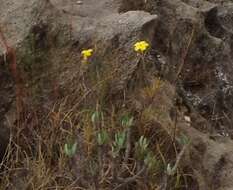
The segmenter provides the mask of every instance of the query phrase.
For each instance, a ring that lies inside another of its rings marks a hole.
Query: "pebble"
[[[81,5],[83,4],[83,1],[77,1],[76,4]]]
[[[185,121],[189,123],[191,123],[191,118],[188,116],[184,116]]]

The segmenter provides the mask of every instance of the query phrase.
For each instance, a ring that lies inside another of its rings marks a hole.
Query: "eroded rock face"
[[[80,81],[79,73],[81,68],[80,55],[80,50],[84,48],[94,48],[96,52],[96,60],[101,59],[101,65],[104,65],[103,76],[115,72],[114,79],[110,80],[111,93],[114,94],[124,89],[128,82],[137,65],[136,57],[132,47],[134,43],[142,38],[150,41],[153,37],[153,32],[157,22],[157,16],[143,11],[131,11],[119,14],[120,1],[110,1],[104,0],[97,4],[96,1],[90,0],[78,4],[74,1],[45,0],[39,1],[32,0],[28,1],[21,0],[16,2],[10,0],[4,1],[0,9],[1,44],[0,51],[2,67],[0,75],[1,82],[0,97],[2,97],[0,115],[0,126],[3,126],[3,122],[6,118],[11,121],[5,123],[9,125],[16,123],[16,118],[12,112],[16,113],[16,101],[17,94],[16,89],[21,88],[22,92],[20,96],[21,106],[26,105],[31,109],[35,106],[47,106],[53,104],[55,96],[66,96],[71,91],[73,91],[72,85],[79,85]],[[12,53],[11,49],[15,49],[16,62],[12,61]],[[24,109],[19,109],[18,112],[22,111]]]
[[[12,64],[8,59],[10,55],[4,42],[5,38],[8,45],[16,50],[17,60],[17,70],[29,95],[23,97],[23,102],[31,107],[39,105],[44,106],[52,105],[57,98],[65,97],[76,90],[80,84],[82,74],[87,73],[87,86],[93,73],[89,74],[86,68],[82,68],[80,57],[80,49],[93,48],[95,52],[93,60],[94,70],[97,66],[101,71],[100,80],[101,76],[110,77],[107,84],[107,96],[112,96],[124,90],[137,70],[138,64],[138,59],[132,47],[135,42],[142,39],[150,41],[155,51],[150,57],[152,62],[158,64],[155,66],[161,68],[160,75],[173,85],[172,89],[179,88],[184,89],[182,96],[187,100],[189,109],[186,114],[194,115],[198,119],[191,118],[193,122],[192,127],[196,127],[193,132],[185,132],[190,137],[195,136],[190,155],[203,154],[204,158],[198,156],[189,160],[200,163],[192,167],[199,181],[199,188],[205,190],[209,188],[214,179],[219,178],[218,184],[213,185],[214,190],[232,188],[232,183],[224,183],[233,177],[228,168],[232,169],[232,151],[227,152],[233,142],[222,143],[209,139],[208,135],[204,135],[199,131],[217,134],[226,134],[231,136],[233,112],[232,110],[233,102],[232,88],[233,84],[233,26],[233,5],[231,1],[179,0],[163,0],[153,1],[135,0],[131,1],[105,0],[96,3],[96,0],[86,0],[81,3],[76,1],[52,0],[43,0],[39,1],[31,0],[5,0],[0,7],[0,25],[2,33],[0,51],[0,130],[1,134],[6,134],[4,125],[4,121],[9,112],[14,112],[16,95],[14,87],[18,85],[14,75],[8,67]],[[174,96],[168,89],[168,97],[171,109]],[[172,126],[172,120],[167,113],[171,110],[166,110],[166,116]],[[7,140],[1,140],[0,145],[5,147]],[[220,171],[217,176],[214,174],[216,169]],[[200,150],[199,145],[207,147]],[[152,74],[159,71],[151,70]],[[159,55],[159,59],[154,55]]]
[[[198,121],[193,118],[193,122],[192,126],[201,131],[206,131],[207,127],[207,134],[212,133],[213,136],[221,134],[218,140],[214,137],[209,139],[208,135],[204,135],[198,131],[195,135],[195,130],[184,128],[189,131],[188,135],[193,141],[193,146],[190,153],[191,161],[190,163],[194,163],[193,168],[199,182],[199,189],[229,189],[233,187],[228,177],[232,175],[230,170],[225,168],[232,168],[232,161],[228,161],[232,154],[230,144],[233,142],[224,136],[232,136],[231,132],[232,128],[232,84],[233,80],[232,75],[232,17],[232,3],[225,1],[222,3],[215,1],[171,1],[161,1],[157,3],[156,12],[161,19],[155,34],[155,41],[158,45],[157,48],[167,56],[167,64],[169,64],[169,78],[172,74],[171,81],[175,79],[180,81],[185,91],[182,96],[188,99],[188,100],[198,113],[206,119],[209,123],[203,122],[199,123],[201,116]]]
[[[168,76],[172,73],[171,80],[180,78],[187,93],[186,95],[190,100],[195,108],[205,117],[211,122],[213,128],[217,129],[220,133],[227,129],[230,129],[232,125],[231,116],[232,113],[231,108],[232,106],[231,93],[233,79],[232,74],[232,3],[225,1],[218,2],[202,1],[180,1],[161,1],[157,2],[155,11],[161,19],[155,33],[155,43],[160,52],[163,52],[167,57],[170,72]]]
[[[193,107],[196,113],[192,114],[192,126],[203,132],[211,133],[213,136],[221,134],[219,139],[227,139],[227,137],[221,137],[221,135],[226,136],[232,136],[232,86],[233,80],[232,75],[233,71],[232,52],[232,11],[233,5],[231,1],[208,1],[200,0],[196,1],[188,0],[184,1],[176,0],[166,0],[162,1],[156,1],[151,12],[156,14],[160,17],[156,28],[154,40],[155,47],[158,51],[165,59],[167,69],[162,74],[174,84],[178,84],[177,89],[181,85],[184,90],[181,95],[185,100],[192,113]],[[194,163],[193,168],[199,181],[199,189],[228,189],[232,188],[232,184],[228,183],[231,172],[225,168],[232,168],[231,163],[228,158],[232,156],[231,148],[227,145],[231,144],[231,140],[227,142],[217,139],[209,139],[208,135],[204,135],[198,131],[195,136],[194,131],[188,134],[195,144],[191,150],[191,163]],[[140,9],[142,6],[136,3],[126,4],[127,10],[131,10]],[[139,0],[138,3],[143,3]]]
[[[16,97],[15,92],[15,74],[12,73],[16,72],[12,70],[14,64],[12,59],[14,55],[12,53],[11,48],[19,48],[23,41],[26,37],[32,24],[33,17],[29,15],[33,15],[33,10],[37,5],[36,1],[2,1],[0,9],[0,81],[1,79],[0,86],[0,135],[0,159],[4,155],[4,151],[8,143],[9,137],[8,118],[5,117],[6,113],[10,110]]]

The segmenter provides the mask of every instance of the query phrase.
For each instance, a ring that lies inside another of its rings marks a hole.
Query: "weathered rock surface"
[[[167,57],[170,70],[168,73],[173,73],[174,78],[180,81],[184,90],[181,95],[192,111],[193,108],[200,114],[198,120],[195,116],[191,114],[192,126],[201,131],[206,131],[208,135],[199,132],[194,129],[185,127],[183,131],[189,131],[188,135],[193,141],[193,148],[190,149],[191,162],[199,183],[199,189],[231,189],[232,185],[228,177],[232,176],[232,161],[230,161],[232,156],[231,140],[223,136],[232,136],[232,97],[232,84],[233,80],[232,75],[232,32],[231,28],[233,23],[232,16],[232,3],[225,1],[220,2],[200,1],[162,1],[157,3],[157,7],[155,11],[161,19],[155,34],[155,41],[159,48]],[[209,122],[203,122],[200,116],[202,116]],[[214,139],[209,139],[209,133]]]
[[[224,115],[227,113],[227,117],[231,118],[232,113],[230,109],[232,102],[230,97],[232,84],[232,47],[231,35],[232,11],[230,11],[231,4],[224,5],[211,3],[206,1],[165,1],[157,3],[156,13],[162,18],[160,24],[157,29],[155,39],[160,50],[167,54],[169,58],[170,70],[175,73],[175,77],[180,77],[188,97],[192,103],[199,111],[202,115],[209,119],[212,125],[220,131],[223,129],[231,128],[231,122],[229,123]],[[211,118],[212,116],[218,118]]]
[[[1,2],[0,13],[0,45],[0,129],[4,129],[3,122],[14,108],[15,100],[15,88],[18,84],[9,68],[9,54],[4,43],[5,38],[9,47],[16,49],[18,72],[23,74],[24,85],[30,95],[24,96],[23,101],[32,107],[36,105],[52,105],[55,100],[54,89],[56,89],[56,97],[64,97],[76,91],[74,87],[79,85],[83,72],[88,72],[81,65],[79,51],[84,48],[94,48],[95,54],[93,60],[94,66],[100,68],[101,72],[99,80],[104,76],[110,77],[107,84],[108,88],[104,98],[111,97],[126,89],[138,67],[138,61],[132,49],[134,42],[141,39],[145,39],[151,42],[155,52],[151,53],[150,58],[160,70],[151,69],[152,75],[159,72],[162,77],[170,82],[173,89],[177,88],[179,95],[187,107],[187,111],[179,114],[190,114],[192,123],[190,128],[180,122],[180,129],[192,139],[189,162],[194,163],[192,168],[199,184],[199,189],[206,190],[210,189],[219,190],[225,190],[233,188],[231,180],[233,176],[231,172],[233,165],[232,143],[233,111],[233,96],[232,92],[233,80],[233,1],[177,0],[164,0],[152,1],[136,0],[130,1],[102,0],[96,4],[96,0],[86,0],[82,2],[58,0],[43,0],[39,1],[31,0],[7,0]],[[174,95],[168,97],[171,101],[166,110],[168,122],[172,125],[173,119],[168,116],[171,106]],[[209,138],[221,135],[219,140]],[[90,83],[98,78],[87,79]],[[1,144],[5,146],[5,140]],[[171,95],[169,89],[167,94]]]
[[[6,45],[16,49],[18,70],[18,76],[23,69],[26,87],[31,90],[31,97],[23,97],[26,102],[35,102],[32,104],[47,104],[54,87],[53,80],[57,77],[59,88],[66,88],[68,84],[62,79],[68,74],[72,78],[69,80],[77,79],[77,72],[80,66],[77,62],[79,58],[79,50],[84,46],[92,48],[98,44],[98,49],[99,56],[109,54],[110,50],[116,49],[111,56],[112,61],[121,55],[123,60],[109,63],[108,68],[119,70],[118,78],[126,78],[124,82],[116,80],[113,90],[118,85],[120,90],[125,84],[128,76],[133,69],[135,64],[130,64],[131,69],[126,68],[125,62],[128,62],[134,58],[129,58],[132,51],[126,56],[119,52],[127,53],[131,47],[133,42],[142,36],[152,38],[152,33],[156,22],[157,16],[141,11],[133,11],[122,14],[118,13],[119,2],[115,1],[102,1],[97,4],[93,0],[89,0],[77,5],[76,1],[61,1],[57,0],[29,1],[19,0],[21,1],[3,1],[0,10],[1,35],[2,35],[0,52],[1,56],[1,82],[0,97],[2,97],[0,115],[0,123],[3,123],[3,118],[11,108],[15,97],[14,88],[15,77],[8,69],[11,62],[7,60],[8,54]],[[103,59],[101,64],[105,64],[106,59]],[[65,64],[69,58],[69,65]],[[146,27],[149,23],[150,27]]]

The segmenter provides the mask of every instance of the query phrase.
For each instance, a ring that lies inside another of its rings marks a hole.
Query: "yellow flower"
[[[85,61],[90,57],[91,57],[93,53],[93,49],[86,49],[88,50],[83,50],[81,53],[82,56]]]
[[[149,47],[150,46],[148,42],[144,41],[138,41],[140,42],[136,42],[134,45],[134,49],[137,53],[138,52],[142,53],[146,51]]]

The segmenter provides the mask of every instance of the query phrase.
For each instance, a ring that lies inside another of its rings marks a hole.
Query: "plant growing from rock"
[[[147,41],[141,40],[143,41],[138,41],[134,43],[132,48],[133,50],[136,54],[136,60],[134,72],[132,76],[133,79],[129,82],[133,84],[129,84],[130,87],[135,85],[137,82],[137,86],[142,87],[143,85],[144,87],[147,82],[146,72],[147,72],[146,68],[147,63],[146,58],[145,60],[148,51],[150,47],[150,45]]]
[[[91,121],[93,125],[93,127],[97,127],[96,128],[100,127],[102,119],[103,119],[103,113],[100,111],[97,110],[93,112],[91,116]]]
[[[144,41],[139,41],[135,43],[134,46],[134,51],[138,53],[143,54],[147,51],[145,50],[148,50],[149,46],[150,46],[148,42]]]
[[[67,144],[67,142],[64,146],[64,152],[67,156],[71,158],[74,157],[75,154],[77,150],[77,143],[76,142],[72,144]]]
[[[112,145],[112,154],[113,158],[118,158],[116,157],[120,156],[120,152],[124,147],[125,149],[126,135],[126,131],[121,131],[123,132],[117,132],[114,137],[115,137]]]
[[[97,135],[97,142],[99,146],[103,146],[108,144],[109,142],[109,136],[106,130],[101,130]]]
[[[130,155],[131,149],[131,138],[132,128],[134,120],[134,116],[124,115],[121,120],[121,124],[124,129],[125,130],[127,135],[126,138],[126,146],[124,158],[122,166],[123,169],[124,166],[125,164],[126,166]]]
[[[153,154],[149,149],[149,143],[148,139],[143,136],[142,135],[136,144],[135,147],[135,153],[136,157],[140,163],[139,163],[140,165],[143,164],[143,168],[145,168],[145,167],[150,171],[155,167],[158,161],[157,160]]]
[[[90,59],[92,57],[94,50],[92,49],[85,49],[81,51],[82,63],[86,65],[86,64],[90,64],[89,58]],[[87,89],[85,82],[85,76],[84,76],[87,71],[88,67],[87,69],[87,66],[85,66],[81,68],[80,71],[82,73],[80,73],[82,81],[83,87],[85,89]]]
[[[88,64],[89,63],[88,60],[92,55],[93,53],[93,49],[86,49],[81,52],[81,53],[83,60],[84,63]]]

